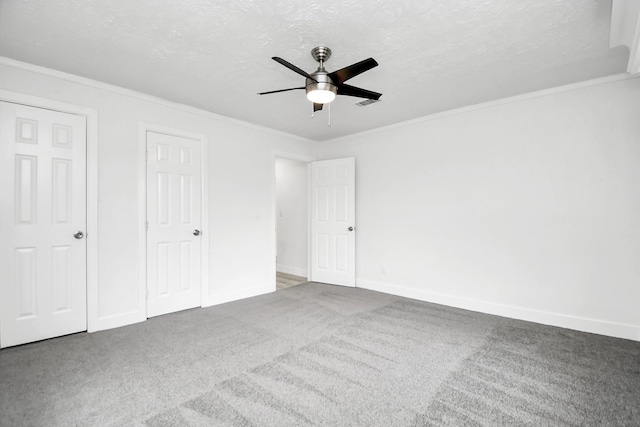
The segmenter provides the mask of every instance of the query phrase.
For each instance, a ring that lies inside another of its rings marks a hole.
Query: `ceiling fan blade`
[[[337,87],[337,94],[376,100],[378,100],[383,94],[356,87],[349,85],[343,84]]]
[[[373,58],[369,58],[364,60],[328,74],[332,81],[333,79],[334,84],[339,85],[351,78],[379,65]]]
[[[294,90],[305,89],[305,87],[296,87],[294,88],[290,88],[277,90],[259,93],[257,94],[260,95],[264,95],[269,94],[282,92]]]
[[[313,78],[310,74],[283,59],[278,57],[272,57],[272,59],[284,66],[301,75],[317,83],[317,80]]]
[[[323,106],[323,104],[315,103],[313,105],[313,111],[315,112],[321,110],[322,110]]]

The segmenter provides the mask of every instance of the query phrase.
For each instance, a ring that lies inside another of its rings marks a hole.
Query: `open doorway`
[[[307,208],[308,202],[307,163],[303,161],[280,157],[275,157],[276,201],[276,234],[277,238],[276,259],[276,290],[282,289],[307,282],[308,264],[307,254],[308,248],[308,215]]]

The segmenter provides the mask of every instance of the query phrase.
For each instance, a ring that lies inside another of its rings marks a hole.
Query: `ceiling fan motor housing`
[[[336,87],[326,71],[317,71],[311,75],[316,81],[306,78],[306,89],[307,98],[312,102],[321,104],[328,103],[334,100],[337,93],[337,87]]]
[[[337,94],[337,88],[332,80],[328,75],[324,68],[324,61],[328,60],[332,52],[328,47],[323,46],[319,46],[312,49],[311,54],[314,59],[320,63],[317,71],[311,74],[314,80],[307,78],[306,81],[306,95],[309,100],[317,104],[323,104],[332,102]]]

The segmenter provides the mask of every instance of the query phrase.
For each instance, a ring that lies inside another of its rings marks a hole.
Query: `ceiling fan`
[[[331,55],[332,51],[328,47],[320,46],[312,49],[311,54],[314,59],[319,62],[319,66],[317,70],[310,74],[281,58],[277,57],[272,57],[272,59],[284,66],[301,75],[306,77],[305,86],[277,90],[259,93],[259,95],[264,95],[294,90],[305,89],[307,98],[313,103],[313,111],[322,110],[324,104],[327,104],[333,101],[337,95],[344,95],[376,100],[380,98],[382,94],[353,86],[345,84],[344,82],[379,65],[373,58],[369,58],[336,71],[330,73],[325,70],[324,63]]]

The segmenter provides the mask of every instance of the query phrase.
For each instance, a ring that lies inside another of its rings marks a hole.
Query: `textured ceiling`
[[[609,48],[611,0],[431,0],[281,0],[277,1],[235,0],[0,0],[0,56],[6,57],[94,79],[315,140],[326,140],[459,107],[624,72],[629,54],[627,47]],[[331,106],[331,127],[327,127],[328,109],[311,116],[311,105],[301,90],[258,97],[258,92],[304,85],[304,78],[270,59],[276,55],[312,73],[317,65],[309,51],[318,44],[330,47],[334,53],[325,66],[329,72],[372,56],[381,65],[350,80],[349,84],[383,93],[381,102],[362,107],[353,105],[362,99],[340,95]]]

